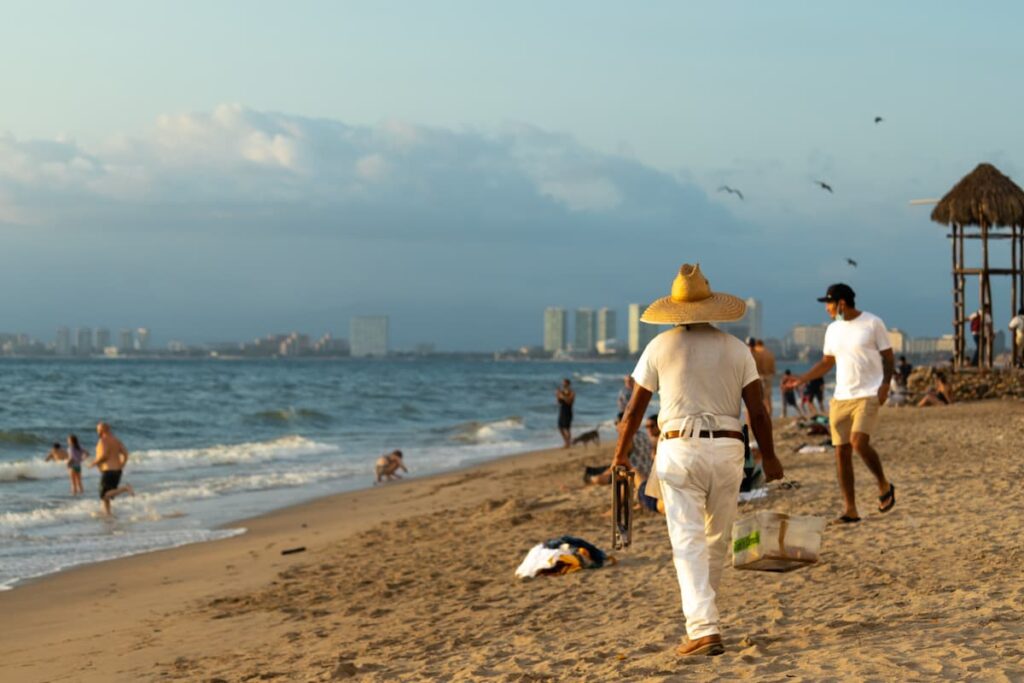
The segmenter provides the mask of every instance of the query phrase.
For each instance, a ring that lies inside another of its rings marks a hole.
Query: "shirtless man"
[[[402,451],[396,450],[390,453],[380,456],[376,462],[376,479],[375,484],[381,483],[385,477],[389,480],[402,477],[396,473],[400,469],[408,474],[408,470],[404,464]]]
[[[772,406],[773,380],[776,373],[776,368],[775,357],[771,350],[766,347],[762,339],[755,340],[754,352],[755,362],[762,384],[762,393],[767,411],[770,417],[772,413]]]
[[[44,461],[48,462],[52,461],[59,462],[66,462],[69,458],[68,452],[62,447],[60,443],[55,442],[46,457]]]
[[[100,488],[100,496],[105,514],[111,515],[111,500],[124,493],[135,495],[131,485],[120,486],[122,471],[129,458],[129,454],[121,441],[112,434],[110,427],[106,422],[99,422],[96,428],[98,439],[95,458],[88,466],[93,467],[98,467],[101,473]]]

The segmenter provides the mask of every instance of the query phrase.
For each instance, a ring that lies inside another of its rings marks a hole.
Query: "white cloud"
[[[367,180],[374,181],[379,180],[384,178],[388,171],[388,163],[384,156],[378,153],[373,153],[360,158],[356,163],[356,171],[359,176]]]
[[[187,206],[220,217],[233,211],[252,210],[267,203],[339,208],[339,216],[349,204],[373,215],[361,215],[362,224],[372,223],[378,214],[390,214],[396,223],[409,223],[408,216],[444,212],[494,226],[507,216],[546,212],[544,222],[558,226],[570,215],[607,216],[636,209],[647,215],[677,211],[681,202],[704,200],[691,186],[634,160],[594,152],[569,137],[522,125],[491,132],[452,130],[389,120],[376,126],[354,126],[338,121],[254,110],[237,104],[223,104],[210,111],[162,115],[143,133],[114,135],[106,144],[88,147],[69,140],[39,141],[0,137],[0,180],[8,190],[4,212],[7,217],[37,210],[57,221],[62,210],[66,218],[91,202],[103,205],[103,211],[137,210],[149,204]]]
[[[549,178],[540,180],[539,187],[542,193],[562,202],[569,208],[576,211],[607,211],[615,208],[622,202],[622,196],[617,187],[608,179],[603,177],[585,178],[564,177],[560,178]]]

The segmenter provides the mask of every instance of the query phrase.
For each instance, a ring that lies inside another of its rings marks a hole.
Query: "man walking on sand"
[[[742,299],[728,294],[712,292],[698,265],[683,264],[673,283],[670,296],[657,300],[646,309],[641,319],[644,323],[676,325],[670,330],[660,334],[646,346],[634,370],[635,390],[624,414],[612,465],[629,466],[629,450],[654,392],[660,392],[658,420],[661,436],[647,488],[652,489],[657,478],[657,492],[663,502],[686,623],[687,639],[677,649],[678,656],[717,655],[724,653],[716,599],[735,516],[744,463],[744,444],[740,414],[740,402],[745,404],[755,436],[761,448],[767,481],[782,478],[784,469],[774,453],[771,420],[764,407],[760,380],[752,354],[740,340],[708,324],[739,320],[747,309]]]
[[[121,441],[113,434],[109,425],[104,422],[99,422],[96,428],[98,439],[95,458],[89,467],[99,467],[101,474],[99,495],[106,515],[111,515],[111,500],[124,493],[135,495],[131,485],[119,486],[123,470],[129,458],[129,454]]]
[[[836,454],[838,478],[844,502],[844,512],[836,521],[842,523],[852,523],[860,521],[856,503],[852,453],[855,449],[876,479],[879,493],[879,511],[885,513],[895,506],[895,488],[886,478],[879,455],[870,444],[870,436],[877,422],[879,407],[886,402],[894,369],[894,356],[886,328],[882,320],[873,314],[855,309],[855,293],[848,285],[838,283],[830,286],[825,296],[817,300],[825,303],[827,313],[833,320],[826,331],[822,359],[807,372],[788,383],[794,387],[823,376],[836,366],[836,384],[829,412],[831,435]]]

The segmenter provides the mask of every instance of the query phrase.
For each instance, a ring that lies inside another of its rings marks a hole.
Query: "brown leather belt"
[[[721,430],[712,432],[704,430],[699,432],[698,438],[731,438],[743,441],[743,436],[742,432]],[[671,439],[683,437],[683,432],[676,430],[662,432],[661,439]]]

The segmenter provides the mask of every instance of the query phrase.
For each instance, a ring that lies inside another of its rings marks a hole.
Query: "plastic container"
[[[790,515],[771,511],[760,511],[750,517],[735,522],[733,526],[733,566],[738,569],[784,572],[817,562],[825,520],[818,517]]]

